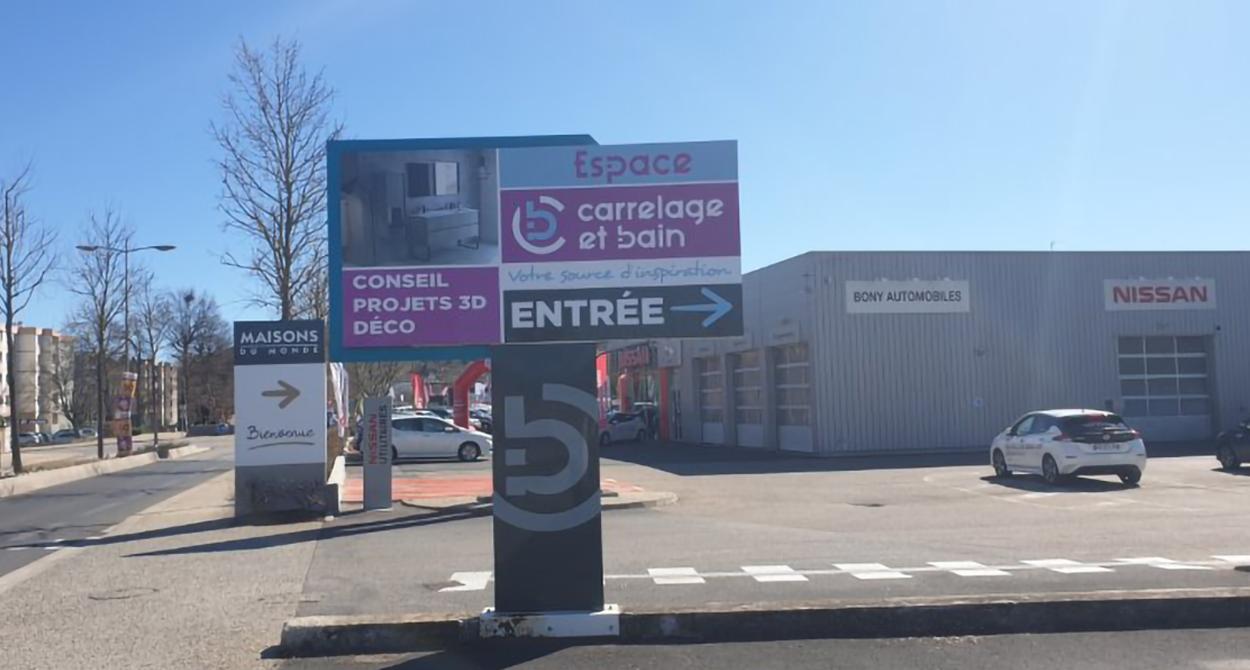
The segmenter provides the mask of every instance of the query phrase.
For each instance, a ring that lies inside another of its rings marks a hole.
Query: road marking
[[[699,575],[697,569],[690,567],[675,567],[671,568],[648,568],[648,572],[653,578],[654,583],[660,585],[701,584],[707,583],[705,579]]]
[[[988,567],[983,564],[973,561],[938,561],[936,562],[929,562],[930,565],[943,570],[947,570],[959,576],[965,577],[1010,576],[1010,573],[1003,570]]]
[[[1056,491],[1044,491],[1042,492],[1033,492],[1021,494],[1017,497],[1021,499],[1028,500],[1055,496],[1060,493]]]
[[[647,568],[645,573],[604,574],[604,581],[646,580],[659,585],[706,584],[710,580],[725,578],[751,578],[758,582],[806,582],[811,577],[849,575],[861,580],[906,579],[925,574],[950,573],[965,577],[1009,576],[1035,570],[1046,570],[1063,574],[1113,573],[1115,568],[1125,568],[1133,566],[1152,567],[1170,570],[1226,570],[1233,566],[1250,564],[1250,555],[1212,555],[1213,560],[1178,561],[1161,557],[1122,558],[1111,561],[1080,562],[1069,559],[1036,559],[1004,564],[987,564],[974,561],[934,561],[922,566],[892,568],[880,563],[835,563],[833,568],[813,569],[796,569],[786,565],[765,565],[745,566],[739,571],[702,571],[693,567],[675,567]],[[476,591],[484,590],[492,577],[491,571],[453,573],[451,580],[460,584],[443,588],[439,592]]]
[[[1113,572],[1113,570],[1097,565],[1083,564],[1079,562],[1068,559],[1036,559],[1034,560],[1023,560],[1022,563],[1050,570],[1058,573],[1065,574],[1104,573]]]
[[[451,581],[460,582],[460,585],[442,588],[439,592],[452,592],[475,591],[485,590],[492,576],[492,571],[480,571],[478,572],[456,572],[452,574]]]
[[[798,573],[788,565],[758,565],[756,566],[742,566],[743,571],[751,576],[758,582],[764,583],[771,582],[808,582],[808,577]]]
[[[911,579],[910,575],[891,569],[881,563],[834,563],[835,567],[850,574],[857,579],[866,580],[893,579]]]
[[[1178,562],[1171,559],[1160,557],[1137,557],[1135,558],[1120,558],[1115,560],[1123,563],[1130,564],[1145,565],[1167,570],[1212,570],[1213,568],[1207,566]]]

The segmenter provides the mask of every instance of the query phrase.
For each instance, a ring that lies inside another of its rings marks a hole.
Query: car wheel
[[[470,442],[460,445],[458,452],[458,456],[460,460],[466,462],[475,461],[480,457],[481,451],[479,447],[475,444]]]
[[[398,462],[399,458],[399,453],[396,447],[392,446],[392,463]]]
[[[1232,448],[1227,445],[1222,445],[1217,452],[1217,457],[1223,469],[1229,471],[1238,469],[1241,464]]]
[[[1125,485],[1132,486],[1136,485],[1140,482],[1142,475],[1141,470],[1135,467],[1120,474],[1119,476],[1121,480]]]
[[[993,452],[992,459],[992,463],[996,478],[1007,478],[1012,476],[1012,472],[1007,466],[1003,452],[997,449]]]
[[[607,432],[603,432],[600,436],[599,441],[600,446],[609,446],[611,441],[610,436]]]
[[[1042,468],[1043,474],[1043,478],[1047,484],[1054,485],[1059,483],[1062,477],[1061,476],[1056,462],[1050,454],[1046,454],[1043,459]]]

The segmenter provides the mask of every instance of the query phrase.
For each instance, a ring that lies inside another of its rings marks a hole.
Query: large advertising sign
[[[740,253],[736,141],[600,146],[587,136],[467,140],[341,141],[329,145],[332,356],[337,360],[483,357],[487,346],[508,343],[598,341],[623,338],[732,336],[742,334]]]

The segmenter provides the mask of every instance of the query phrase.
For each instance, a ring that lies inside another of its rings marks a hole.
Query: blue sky
[[[177,243],[179,250],[146,259],[164,286],[201,286],[217,296],[231,319],[270,316],[244,304],[250,279],[218,263],[222,252],[245,246],[221,231],[209,121],[220,117],[218,103],[238,38],[264,43],[278,34],[302,40],[308,66],[321,69],[338,92],[336,108],[352,139],[590,132],[602,143],[739,139],[744,270],[814,249],[1005,249],[1244,249],[1250,202],[1250,3],[1201,1],[909,2],[349,2],[345,1],[81,2],[7,3],[0,16],[0,170],[7,174],[29,158],[38,168],[32,211],[60,231],[67,256],[89,210],[113,206],[137,229],[137,243]],[[62,285],[51,286],[26,315],[29,323],[60,326],[72,300]]]

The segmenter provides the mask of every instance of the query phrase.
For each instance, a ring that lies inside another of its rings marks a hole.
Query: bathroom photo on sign
[[[420,150],[403,152],[346,152],[342,158],[340,174],[340,212],[342,228],[342,259],[345,267],[474,266],[497,264],[499,257],[498,170],[496,150]]]

